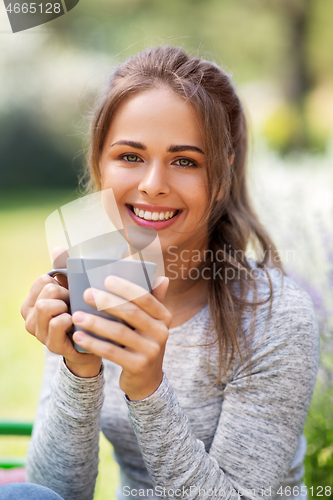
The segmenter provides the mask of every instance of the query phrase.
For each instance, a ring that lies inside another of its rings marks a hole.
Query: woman
[[[75,313],[72,318],[68,312],[68,290],[48,276],[42,276],[34,284],[22,308],[27,330],[48,347],[43,389],[28,457],[27,471],[29,480],[51,488],[66,500],[92,500],[97,470],[100,423],[105,436],[112,442],[121,471],[121,483],[117,493],[119,499],[135,497],[228,498],[294,498],[307,496],[302,480],[306,441],[302,433],[315,382],[318,365],[318,332],[312,303],[308,295],[284,274],[274,245],[252,209],[246,185],[247,132],[243,109],[229,78],[215,64],[188,56],[178,47],[157,47],[138,54],[119,67],[113,75],[93,120],[89,163],[90,189],[113,189],[123,225],[150,225],[158,230],[167,276],[154,291],[112,311],[135,329],[88,314]],[[78,354],[66,335],[73,323],[123,344],[125,349],[76,331],[73,340],[93,354]],[[126,299],[135,285],[119,279],[116,292]],[[114,282],[106,279],[107,298],[112,305]],[[245,256],[250,245],[257,253],[256,263]],[[86,301],[94,306],[94,295],[88,289],[84,295]]]

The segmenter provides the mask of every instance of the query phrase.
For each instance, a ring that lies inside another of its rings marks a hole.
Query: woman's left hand
[[[73,313],[73,323],[78,327],[82,327],[108,339],[115,341],[126,347],[121,347],[109,342],[102,341],[80,331],[74,332],[73,341],[96,355],[114,362],[123,367],[119,382],[120,387],[131,401],[140,400],[147,397],[156,391],[163,378],[162,364],[172,316],[162,303],[164,299],[169,283],[168,278],[164,277],[161,282],[151,293],[125,279],[113,276],[108,276],[105,281],[105,286],[109,292],[93,289],[85,290],[83,297],[86,302],[96,307],[97,301],[99,308],[125,321],[134,328],[134,330],[119,322],[109,320],[96,315],[79,312]]]

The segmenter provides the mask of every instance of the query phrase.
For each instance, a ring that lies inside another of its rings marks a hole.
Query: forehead
[[[162,88],[143,91],[126,97],[117,108],[112,119],[107,135],[107,142],[123,139],[128,139],[135,140],[146,143],[149,142],[154,143],[183,144],[190,144],[195,145],[203,149],[204,145],[203,134],[203,126],[192,104],[170,90]]]

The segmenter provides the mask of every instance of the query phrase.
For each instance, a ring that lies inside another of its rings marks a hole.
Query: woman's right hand
[[[65,285],[64,280],[62,285],[55,279],[47,275],[42,275],[33,284],[30,291],[21,308],[21,314],[25,321],[25,326],[27,331],[34,336],[52,352],[64,356],[67,367],[76,375],[83,378],[96,376],[99,373],[102,359],[92,354],[80,353],[76,351],[67,333],[69,332],[73,324],[71,315],[69,313],[69,292]]]

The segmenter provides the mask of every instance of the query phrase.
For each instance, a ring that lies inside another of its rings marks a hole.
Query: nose
[[[167,181],[167,170],[162,162],[156,161],[147,166],[141,179],[138,187],[139,191],[147,195],[152,198],[170,193],[170,187]]]

